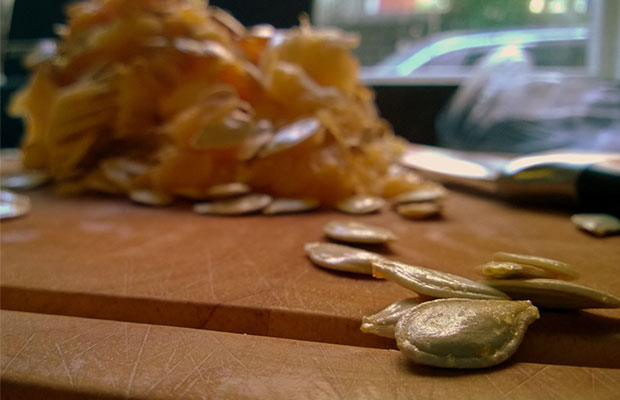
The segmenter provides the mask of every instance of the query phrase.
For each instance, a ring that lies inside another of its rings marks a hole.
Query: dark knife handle
[[[605,213],[620,216],[620,160],[613,160],[608,162],[592,165],[581,172],[577,180],[577,196],[579,212],[590,212]]]

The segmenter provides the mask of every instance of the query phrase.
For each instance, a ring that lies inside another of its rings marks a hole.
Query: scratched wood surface
[[[380,348],[394,348],[394,341],[359,332],[360,318],[413,294],[391,282],[326,271],[312,265],[303,254],[303,243],[323,239],[322,226],[330,220],[344,216],[330,212],[278,217],[207,217],[193,214],[186,203],[165,209],[142,208],[119,198],[61,198],[45,190],[32,193],[33,211],[28,217],[2,222],[1,249],[1,305],[5,309],[187,327]],[[393,258],[477,279],[474,266],[487,260],[494,251],[511,251],[551,257],[573,263],[582,276],[576,281],[616,295],[620,294],[620,281],[617,277],[620,257],[620,237],[597,239],[576,230],[566,214],[524,209],[455,192],[446,201],[444,219],[419,222],[405,220],[388,209],[379,214],[355,219],[390,227],[401,239],[382,251]],[[515,357],[519,361],[602,367],[620,367],[620,310],[579,312],[547,312],[533,325]]]
[[[371,398],[397,399],[424,398],[491,399],[617,399],[620,392],[620,370],[612,369],[517,363],[509,363],[499,368],[476,371],[461,371],[434,369],[412,365],[398,351],[366,348],[200,330],[7,311],[1,311],[1,354],[0,365],[2,372],[2,398],[83,398],[87,397],[168,399],[173,398],[267,398],[271,399],[324,398],[356,399]]]

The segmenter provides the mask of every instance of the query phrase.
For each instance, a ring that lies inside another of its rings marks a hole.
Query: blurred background
[[[617,83],[620,76],[620,0],[297,0],[279,1],[211,0],[210,4],[227,10],[247,26],[266,22],[282,29],[297,25],[299,14],[308,13],[316,26],[335,26],[361,35],[361,45],[355,52],[361,63],[361,77],[365,83],[373,86],[377,93],[377,102],[383,116],[391,122],[397,134],[416,142],[427,144],[443,144],[438,134],[437,117],[459,87],[476,74],[476,67],[493,54],[499,53],[528,62],[528,74],[551,74],[549,79],[564,82],[568,79],[603,79]],[[43,38],[54,38],[53,26],[64,21],[63,10],[68,0],[2,0],[2,126],[1,147],[17,146],[22,133],[20,122],[6,116],[5,109],[10,95],[26,81],[28,73],[21,65],[21,59]],[[616,106],[612,84],[611,100],[608,86],[604,91],[604,107]],[[526,86],[517,88],[525,100],[530,94]],[[450,130],[459,129],[452,124]]]

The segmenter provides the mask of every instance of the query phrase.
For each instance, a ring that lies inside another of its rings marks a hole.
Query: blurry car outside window
[[[320,26],[337,26],[347,31],[357,32],[361,37],[361,44],[356,53],[362,66],[362,77],[367,79],[416,78],[445,74],[463,78],[468,75],[475,64],[489,54],[503,47],[515,46],[524,51],[535,68],[552,69],[584,75],[587,70],[587,52],[592,3],[599,0],[346,0],[315,0],[313,7],[313,22]]]

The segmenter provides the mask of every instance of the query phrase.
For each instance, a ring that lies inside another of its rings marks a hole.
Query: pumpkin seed
[[[396,209],[398,213],[405,217],[413,219],[423,219],[432,217],[436,216],[440,214],[442,209],[441,205],[437,203],[427,202],[423,202],[421,203],[409,203],[398,205]]]
[[[443,298],[450,297],[470,298],[475,299],[507,299],[508,297],[503,293],[485,284],[467,279],[463,277],[444,272],[406,264],[404,263],[384,259],[382,260],[373,261],[373,276],[380,278],[385,278],[391,280],[404,287],[417,293],[433,297]]]
[[[323,230],[327,237],[339,241],[355,243],[368,243],[370,244],[385,243],[389,241],[397,239],[396,235],[388,229],[367,224],[351,221],[333,221],[325,225]]]
[[[271,203],[272,199],[270,196],[263,194],[249,194],[244,196],[236,198],[211,202],[199,203],[195,204],[193,208],[196,213],[201,214],[232,215],[240,215],[258,212]]]
[[[30,190],[44,185],[51,182],[52,178],[49,173],[43,170],[25,170],[18,173],[0,177],[0,185],[2,188],[16,190]]]
[[[305,118],[283,127],[278,130],[271,139],[259,152],[259,157],[265,157],[291,148],[308,139],[320,130],[321,124],[319,120],[313,117]]]
[[[314,210],[318,208],[320,204],[318,200],[312,199],[296,199],[281,198],[277,199],[274,199],[272,203],[267,206],[262,212],[266,215],[272,215],[292,213],[297,213],[309,211]]]
[[[410,310],[421,302],[421,298],[409,298],[398,301],[385,308],[377,313],[370,316],[364,316],[362,319],[361,331],[367,333],[390,338],[394,338],[395,330],[397,322],[403,315],[407,314]]]
[[[194,148],[199,149],[228,148],[238,145],[243,142],[249,135],[251,131],[252,117],[241,109],[237,108],[229,112],[227,116],[223,119],[214,121],[205,126],[197,135],[192,138],[191,144]]]
[[[24,169],[22,162],[22,152],[20,149],[12,148],[2,148],[0,151],[0,174],[1,176],[16,174],[22,172]]]
[[[112,183],[126,190],[130,189],[133,178],[137,176],[146,173],[148,166],[140,162],[125,158],[119,157],[117,158],[110,158],[103,161],[100,165],[100,170],[105,178]]]
[[[351,247],[337,244],[329,243],[313,242],[305,244],[304,248],[311,261],[317,265],[329,269],[371,275],[373,268],[373,262],[383,259],[381,255]]]
[[[431,202],[440,200],[445,197],[446,193],[446,189],[442,186],[438,184],[434,184],[430,185],[427,183],[418,189],[403,193],[392,198],[392,201],[397,204],[415,203],[426,202]]]
[[[273,136],[271,121],[262,119],[257,122],[253,132],[244,140],[237,154],[237,159],[241,161],[246,161],[251,159],[257,155],[264,146],[272,140]]]
[[[588,287],[565,281],[552,279],[544,279],[486,280],[482,282],[506,293],[512,298],[517,299],[530,300],[535,304],[542,307],[568,309],[597,308],[620,308],[620,298],[614,296]]]
[[[571,217],[571,221],[581,229],[589,233],[600,237],[620,232],[620,219],[608,214],[587,214],[576,214]]]
[[[540,317],[537,308],[527,301],[489,300],[443,299],[423,303],[414,307],[400,319],[396,326],[395,335],[398,347],[405,355],[416,363],[445,368],[482,368],[500,364],[514,354],[522,341],[528,326]]]
[[[222,199],[236,197],[244,195],[250,193],[251,189],[247,184],[239,182],[230,182],[232,183],[227,183],[215,185],[209,188],[207,192],[207,199]]]
[[[554,274],[570,279],[578,277],[580,275],[568,264],[560,261],[536,256],[501,252],[493,254],[492,261],[505,261],[534,266],[548,271]]]
[[[379,211],[385,205],[385,200],[381,197],[366,195],[357,195],[339,202],[336,207],[339,211],[350,214],[367,214]]]
[[[228,48],[222,44],[213,40],[198,40],[186,38],[175,38],[172,43],[175,49],[185,54],[186,54],[198,57],[212,57],[225,62],[232,63],[236,60],[236,56]]]
[[[5,190],[0,190],[0,219],[5,219],[16,218],[28,214],[31,208],[30,200],[27,196],[15,193]]]
[[[555,275],[548,271],[537,267],[511,262],[506,262],[492,261],[481,265],[478,268],[482,275],[499,279],[522,278],[553,278]]]
[[[172,203],[174,199],[174,197],[168,194],[166,194],[147,189],[139,189],[130,191],[129,198],[133,201],[140,204],[152,206],[166,206]]]

